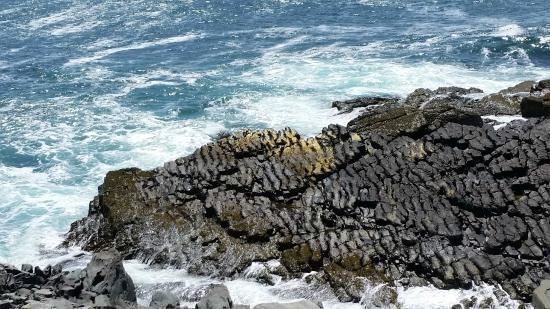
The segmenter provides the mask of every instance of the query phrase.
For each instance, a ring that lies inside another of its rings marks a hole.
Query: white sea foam
[[[337,301],[329,288],[312,288],[302,279],[297,279],[286,281],[281,281],[272,286],[258,283],[252,280],[238,279],[222,281],[205,277],[188,275],[185,270],[163,269],[157,269],[149,267],[137,261],[125,261],[125,268],[138,286],[138,301],[143,305],[147,305],[153,292],[157,290],[169,290],[180,297],[185,298],[201,296],[206,287],[213,283],[222,283],[227,286],[234,303],[255,305],[268,302],[290,302],[302,299],[309,299],[322,302],[324,308],[337,309],[343,308],[350,309],[366,308],[359,303],[342,303]],[[490,297],[499,309],[517,308],[519,303],[507,297],[501,305],[495,294],[495,287],[485,284],[468,290],[458,289],[442,290],[431,287],[414,287],[408,288],[398,287],[398,301],[404,309],[447,309],[465,299],[469,299],[474,295],[477,299],[478,304]],[[364,296],[365,300],[370,298],[380,286],[376,285],[367,285]],[[263,263],[255,263],[247,271],[252,272],[262,271],[264,267]],[[191,300],[184,305],[194,306]]]
[[[504,26],[499,27],[495,30],[493,34],[494,36],[503,37],[515,37],[523,35],[527,32],[524,28],[517,24],[509,24]]]
[[[78,207],[82,202],[82,196],[91,196],[88,188],[83,188],[60,185],[51,182],[48,174],[35,172],[30,168],[24,168],[8,167],[0,165],[0,196],[4,197],[0,210],[2,214],[3,225],[0,229],[0,247],[10,248],[8,256],[0,255],[0,260],[18,265],[22,263],[38,262],[40,254],[39,250],[53,250],[63,239],[58,230],[63,223],[63,219],[59,221],[55,218],[76,218],[82,215],[83,207]],[[1,253],[6,254],[8,250],[0,250]]]
[[[530,78],[539,79],[548,74],[548,70],[534,67],[527,73],[524,68],[511,66],[494,68],[489,71],[472,70],[463,66],[425,62],[413,63],[377,58],[370,49],[365,50],[347,47],[328,47],[324,48],[315,48],[299,53],[279,53],[276,58],[269,52],[256,63],[255,67],[241,76],[242,80],[248,83],[270,84],[290,87],[304,91],[312,91],[352,96],[362,95],[372,93],[383,93],[405,95],[419,87],[432,88],[447,86],[480,87],[486,91],[493,92],[505,88],[511,84]],[[337,56],[333,58],[326,59],[331,52]],[[520,55],[519,51],[511,55]]]
[[[148,41],[137,43],[129,44],[129,45],[112,48],[107,49],[95,52],[93,55],[69,60],[69,61],[65,64],[69,66],[74,65],[80,65],[99,60],[114,54],[126,51],[142,49],[165,45],[184,42],[193,40],[200,37],[202,35],[193,33],[183,35],[164,38],[152,41]]]
[[[100,25],[101,25],[101,22],[97,21],[88,21],[88,22],[64,25],[60,27],[52,29],[50,32],[53,35],[58,36],[76,33],[87,31],[91,30]]]
[[[55,24],[60,24],[73,19],[77,10],[70,9],[68,10],[59,12],[43,17],[35,19],[30,21],[28,25],[31,30],[36,30],[48,26]]]
[[[5,106],[11,112],[0,116],[0,126],[10,141],[9,145],[21,154],[43,161],[40,169],[0,165],[0,195],[4,197],[0,202],[0,213],[4,221],[0,228],[0,261],[17,264],[23,263],[44,264],[44,251],[52,251],[61,241],[69,223],[85,215],[87,202],[97,193],[97,187],[106,171],[129,166],[138,166],[142,168],[153,168],[167,161],[189,153],[211,140],[210,136],[225,128],[221,124],[208,121],[168,121],[159,119],[145,112],[135,112],[118,104],[119,92],[96,97],[86,105],[75,104],[72,97],[60,97],[46,102],[13,102]],[[50,115],[60,110],[63,114]],[[95,109],[102,109],[102,113],[96,113]]]
[[[541,44],[545,44],[550,43],[550,35],[548,36],[543,36],[539,38]]]
[[[487,119],[495,122],[494,128],[498,130],[499,129],[504,127],[513,121],[526,121],[527,119],[519,115],[489,115],[487,116],[482,116],[483,119]]]

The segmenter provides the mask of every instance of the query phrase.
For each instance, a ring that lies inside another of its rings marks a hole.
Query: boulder
[[[178,297],[173,294],[169,292],[156,291],[152,296],[152,298],[149,307],[157,309],[170,309],[179,308],[179,301]]]
[[[136,305],[136,294],[134,284],[132,280],[125,270],[122,264],[122,255],[114,250],[103,251],[95,254],[85,270],[85,277],[83,281],[83,289],[89,291],[93,292],[99,295],[107,295],[112,303],[121,306],[131,306]]]
[[[9,309],[13,308],[12,302],[7,300],[0,300],[0,309]]]
[[[534,290],[532,298],[532,303],[534,308],[537,309],[550,309],[550,280],[543,280],[538,287]]]
[[[106,295],[102,294],[104,295],[97,295],[94,300],[94,306],[98,308],[105,308],[103,309],[111,308],[115,308],[115,305],[109,296],[110,295]]]
[[[1,265],[0,266],[0,293],[2,293],[11,289],[14,285],[13,274],[9,273],[5,268],[5,266]]]
[[[39,299],[48,298],[52,298],[54,295],[53,291],[52,291],[49,289],[40,289],[34,292],[34,296]]]
[[[541,92],[546,93],[550,92],[550,79],[546,79],[548,80],[542,80],[537,83],[532,89],[532,92]]]
[[[550,94],[548,94],[543,97],[528,97],[524,98],[521,102],[521,112],[522,116],[527,118],[532,117],[545,117],[550,116]]]
[[[362,300],[362,305],[366,308],[382,308],[386,309],[399,308],[401,307],[397,300],[398,296],[397,291],[393,288],[387,285],[383,285],[378,287],[372,295],[366,299]]]
[[[223,285],[219,284],[214,284],[216,285],[211,285],[207,291],[206,295],[196,304],[195,309],[230,309],[234,306],[230,296],[227,288]]]
[[[22,271],[24,272],[33,273],[33,266],[29,264],[23,264],[21,268]]]
[[[498,92],[499,94],[508,95],[516,95],[526,93],[530,93],[533,86],[537,84],[535,83],[537,82],[531,80],[529,81],[525,81],[510,87],[502,90]]]

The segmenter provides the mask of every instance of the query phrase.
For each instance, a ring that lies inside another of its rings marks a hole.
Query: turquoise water
[[[541,0],[531,1],[327,1],[58,1],[1,0],[0,9],[0,262],[39,263],[50,250],[59,244],[70,223],[86,214],[88,204],[107,170],[131,166],[150,168],[189,153],[222,130],[237,130],[241,128],[292,127],[307,135],[315,134],[328,123],[345,123],[351,116],[339,116],[329,107],[332,100],[371,94],[404,94],[418,87],[435,87],[445,85],[474,86],[491,92],[524,80],[550,78],[550,2]]]

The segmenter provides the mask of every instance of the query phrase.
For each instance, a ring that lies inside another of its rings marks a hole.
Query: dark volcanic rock
[[[83,290],[92,292],[98,295],[108,295],[111,303],[124,307],[132,306],[136,304],[136,294],[134,285],[132,280],[125,271],[122,262],[122,256],[116,250],[112,250],[100,252],[94,255],[91,262],[87,266],[85,270],[85,277],[82,284]]]
[[[351,111],[356,108],[365,107],[376,105],[392,104],[396,104],[400,99],[396,97],[362,97],[354,99],[342,101],[336,101],[332,103],[332,107],[337,109],[343,113],[347,113]]]
[[[34,274],[5,265],[0,265],[0,300],[4,299],[10,307],[19,308],[24,305],[28,308],[72,308],[92,306],[100,308],[104,307],[115,308],[133,308],[137,307],[134,285],[122,266],[122,256],[113,250],[95,254],[90,264],[83,270],[77,270],[70,272],[62,272],[59,266],[55,266],[56,272],[51,272],[49,265],[43,272],[39,267],[34,268]],[[33,270],[31,265],[23,265],[22,270]]]
[[[375,110],[365,113],[351,121],[348,125],[348,130],[358,133],[377,133],[395,136],[400,135],[417,136],[433,130],[449,122],[482,127],[483,123],[482,118],[477,114],[447,106],[439,106],[427,109],[421,109],[405,106],[403,107],[391,107],[386,110]]]
[[[350,123],[349,128],[331,125],[316,137],[304,138],[292,130],[243,131],[202,147],[189,156],[167,163],[162,167],[149,171],[127,169],[108,173],[98,195],[91,203],[88,217],[72,224],[65,244],[81,244],[86,250],[97,251],[112,247],[153,264],[187,267],[191,273],[219,276],[238,276],[254,261],[280,260],[289,276],[300,276],[303,272],[318,271],[320,279],[329,283],[341,299],[358,301],[363,276],[375,282],[389,283],[406,277],[411,285],[431,283],[440,288],[470,287],[474,283],[500,284],[512,297],[527,300],[540,280],[550,276],[550,176],[550,119],[534,118],[524,122],[515,122],[499,130],[483,124],[478,114],[462,105],[449,105],[447,101],[436,102],[429,91],[418,91],[407,99],[409,105],[377,107]],[[465,102],[460,90],[448,88],[439,92],[458,96],[456,102]]]
[[[366,112],[370,117],[374,114],[382,114],[394,108],[401,108],[418,110],[419,109],[428,110],[442,108],[451,108],[459,111],[482,116],[491,115],[515,115],[520,113],[520,104],[526,96],[541,97],[550,92],[550,88],[547,87],[547,81],[543,81],[536,83],[533,81],[526,81],[500,91],[497,93],[485,95],[482,90],[475,88],[443,87],[433,90],[422,88],[417,89],[406,97],[401,99],[396,97],[366,97],[342,101],[333,102],[332,106],[343,112],[349,112],[353,109],[359,107],[369,107]]]
[[[550,116],[550,93],[549,93],[542,97],[532,97],[532,96],[524,98],[521,103],[521,113],[523,117],[541,117]]]

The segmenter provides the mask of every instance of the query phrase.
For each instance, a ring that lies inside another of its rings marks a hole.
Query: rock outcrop
[[[133,282],[124,269],[122,262],[122,255],[113,250],[96,253],[86,268],[81,270],[63,271],[59,265],[52,267],[48,266],[43,270],[38,267],[33,268],[29,265],[23,265],[21,270],[8,265],[0,265],[0,300],[3,304],[3,308],[73,308],[91,306],[102,308],[137,308],[135,288]]]
[[[547,90],[539,84],[528,93],[514,94],[510,89],[499,93],[507,102],[473,97],[478,89],[442,88],[435,91],[420,89],[398,103],[392,101],[369,109],[346,127],[331,124],[316,137],[306,138],[291,129],[281,130],[243,131],[202,147],[189,156],[172,161],[154,170],[125,169],[108,173],[98,195],[90,204],[88,217],[72,224],[65,243],[81,245],[85,250],[98,251],[113,248],[149,263],[187,268],[191,273],[223,277],[239,276],[254,261],[280,260],[282,266],[277,274],[288,278],[317,270],[316,279],[330,284],[341,300],[360,301],[364,279],[387,284],[420,285],[431,283],[440,288],[470,287],[474,283],[500,284],[513,298],[528,300],[541,279],[550,277],[550,121],[542,114],[525,121],[514,122],[497,131],[479,117],[488,113],[518,114],[524,97],[541,97]]]

